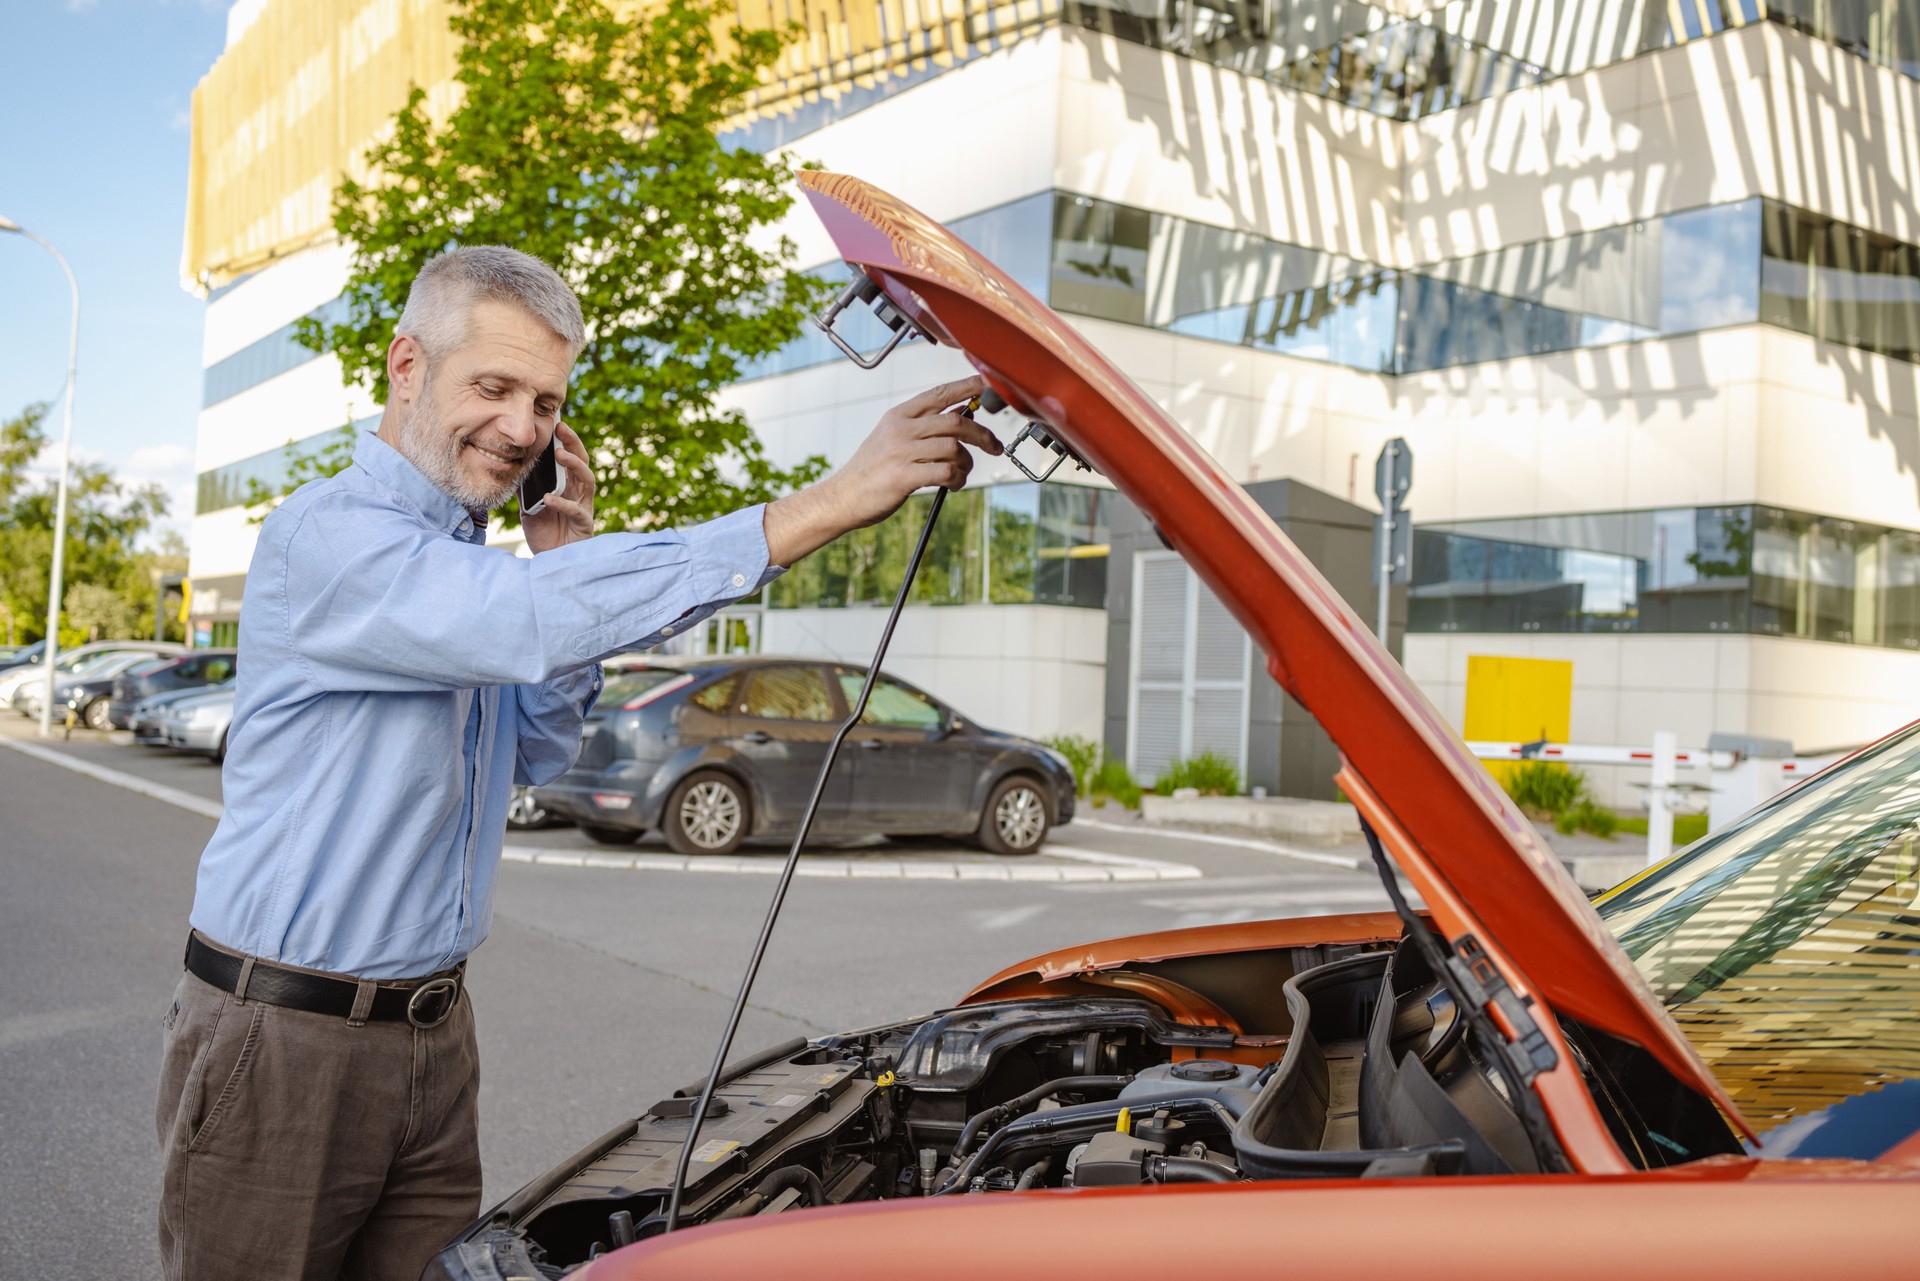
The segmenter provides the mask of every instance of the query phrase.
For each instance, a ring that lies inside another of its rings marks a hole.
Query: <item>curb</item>
[[[1068,861],[1068,865],[940,860],[803,857],[796,870],[796,876],[847,879],[944,880],[1007,882],[1146,882],[1202,879],[1201,870],[1188,864],[1047,844],[1039,852]],[[688,857],[669,854],[622,854],[506,845],[501,860],[534,865],[618,870],[777,875],[784,864],[784,856],[720,856]],[[157,800],[218,822],[224,809],[220,802],[92,763],[41,745],[0,737],[0,744],[33,758]]]
[[[1038,852],[1073,864],[994,863],[907,859],[853,859],[804,855],[795,870],[796,877],[843,879],[943,880],[1032,883],[1153,882],[1203,879],[1201,870],[1190,865],[1059,845],[1046,845]],[[688,856],[648,853],[628,855],[509,845],[502,850],[503,861],[542,866],[741,875],[778,875],[785,864],[785,855],[744,856],[740,855]]]

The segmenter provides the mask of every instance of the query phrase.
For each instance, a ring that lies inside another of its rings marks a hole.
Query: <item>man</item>
[[[936,388],[889,411],[847,464],[813,488],[682,531],[592,536],[594,480],[581,437],[559,421],[570,372],[585,336],[578,302],[562,278],[540,261],[506,248],[473,246],[436,257],[418,275],[387,354],[391,390],[377,435],[361,441],[347,470],[298,490],[263,523],[238,642],[244,658],[225,776],[226,811],[201,861],[184,974],[167,1017],[157,1124],[165,1159],[159,1242],[169,1278],[412,1278],[479,1207],[474,1023],[460,979],[465,959],[486,935],[511,786],[553,779],[573,762],[606,654],[656,644],[760,586],[840,533],[884,519],[916,488],[963,485],[971,463],[965,445],[1001,452],[984,428],[945,410],[983,387],[976,378]],[[566,489],[524,520],[530,560],[484,548],[485,523],[556,434]]]

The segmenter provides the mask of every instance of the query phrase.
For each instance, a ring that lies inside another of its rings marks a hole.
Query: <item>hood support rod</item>
[[[878,646],[855,706],[829,743],[810,798],[797,829],[710,1070],[691,1116],[689,1131],[678,1157],[663,1230],[670,1233],[677,1227],[690,1160],[745,1009],[771,935],[797,867],[797,863],[844,740],[864,714],[902,610],[930,542],[930,537],[949,490],[943,487],[935,491],[928,515],[879,639]]]

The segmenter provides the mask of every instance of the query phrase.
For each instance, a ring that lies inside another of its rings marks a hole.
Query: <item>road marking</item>
[[[220,819],[223,807],[219,802],[147,780],[132,774],[93,764],[50,748],[11,739],[0,739],[0,743],[24,754],[43,761],[149,797],[216,821]]]
[[[1186,831],[1144,824],[1122,825],[1075,816],[1072,826],[1139,835],[1151,835],[1174,839],[1246,849],[1324,865],[1357,870],[1366,865],[1366,861],[1358,857],[1311,851],[1276,842]]]
[[[910,858],[888,859],[855,859],[804,854],[796,869],[797,877],[844,879],[922,879],[976,881],[1069,883],[1158,882],[1202,879],[1202,871],[1191,865],[1103,851],[1047,844],[1038,853],[1065,861],[1061,863],[1036,863],[1020,859],[985,861]],[[503,848],[502,860],[535,865],[622,870],[690,872],[739,875],[778,875],[784,864],[783,854],[686,856],[653,853],[621,854],[554,848],[509,845]]]

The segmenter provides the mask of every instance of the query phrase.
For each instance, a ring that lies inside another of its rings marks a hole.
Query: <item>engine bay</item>
[[[885,1027],[787,1043],[727,1066],[689,1164],[680,1222],[688,1226],[864,1201],[1251,1180],[1409,1178],[1548,1170],[1515,1105],[1514,1089],[1420,949],[1406,943],[1290,948],[1208,957],[1203,972],[1182,971],[1177,989],[1233,1011],[1234,1028],[1175,1019],[1166,1005],[1128,990],[984,1002]],[[449,1250],[472,1276],[561,1277],[604,1253],[661,1231],[675,1168],[704,1080],[678,1090],[507,1201]],[[1654,1068],[1636,1048],[1564,1023],[1582,1071],[1624,1151],[1641,1164],[1668,1164],[1740,1149],[1711,1105]],[[1171,982],[1142,965],[1138,989]]]

